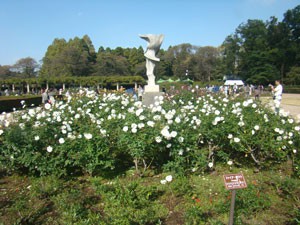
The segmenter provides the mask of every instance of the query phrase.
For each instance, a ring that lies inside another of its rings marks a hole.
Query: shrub
[[[0,161],[3,167],[11,171],[20,171],[32,174],[42,175],[51,174],[62,176],[78,173],[99,174],[109,171],[125,170],[128,166],[135,165],[136,173],[142,173],[151,167],[173,171],[178,174],[185,174],[210,170],[218,163],[233,166],[254,166],[264,169],[292,158],[295,174],[299,176],[300,146],[300,126],[284,112],[278,115],[260,103],[252,100],[243,98],[229,99],[221,95],[208,95],[199,97],[190,92],[186,92],[173,96],[169,99],[157,98],[154,107],[147,108],[124,94],[110,94],[96,95],[94,91],[82,90],[64,102],[57,102],[53,105],[47,104],[43,107],[25,110],[15,116],[17,123],[1,121],[4,125],[0,130],[0,140],[1,144]]]
[[[94,183],[97,192],[101,197],[104,202],[104,208],[105,220],[107,224],[156,224],[160,221],[166,218],[168,211],[163,205],[161,205],[157,199],[159,195],[159,191],[156,186],[143,186],[135,181],[127,183],[122,183],[116,180],[116,182],[100,185],[98,183]]]

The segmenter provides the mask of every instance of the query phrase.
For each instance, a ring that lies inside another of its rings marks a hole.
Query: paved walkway
[[[300,122],[300,94],[283,94],[283,98],[281,106],[284,110],[288,112],[295,118],[297,122]]]
[[[290,105],[285,104],[281,104],[281,106],[284,110],[285,111],[291,113],[289,114],[293,116],[291,117],[294,117],[297,122],[300,122],[300,106]]]

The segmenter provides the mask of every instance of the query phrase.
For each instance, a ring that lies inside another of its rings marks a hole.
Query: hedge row
[[[22,106],[21,101],[25,100],[24,101],[26,102],[26,106],[30,107],[33,106],[37,106],[41,104],[42,100],[41,96],[37,97],[32,97],[28,98],[24,97],[15,99],[5,99],[1,100],[0,98],[0,113],[6,112],[10,112],[14,110],[14,108],[17,109],[22,109],[23,105]]]
[[[143,77],[139,76],[89,76],[87,77],[46,77],[19,79],[21,78],[13,78],[2,80],[0,80],[0,84],[2,85],[23,84],[28,84],[32,85],[33,84],[44,85],[47,83],[51,84],[55,84],[59,83],[83,85],[89,85],[104,84],[104,85],[112,83],[128,84],[132,84],[136,82],[140,83],[144,83],[145,81]]]
[[[285,86],[284,89],[284,93],[295,93],[299,94],[300,92],[300,86]]]

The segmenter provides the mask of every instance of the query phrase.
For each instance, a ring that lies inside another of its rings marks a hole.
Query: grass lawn
[[[52,176],[36,178],[18,175],[8,175],[3,172],[1,176],[0,187],[0,223],[5,224],[165,224],[169,225],[182,224],[228,224],[231,192],[225,189],[222,176],[227,173],[237,173],[242,171],[249,186],[245,189],[237,190],[235,218],[235,224],[279,224],[300,224],[300,180],[291,176],[290,165],[285,163],[272,170],[254,173],[252,169],[243,168],[216,167],[216,170],[204,174],[196,174],[186,177],[177,177],[173,175],[173,180],[165,185],[159,182],[170,174],[155,174],[154,171],[149,171],[148,175],[143,177],[136,176],[133,170],[129,170],[125,173],[109,177],[104,174],[100,176],[79,176],[66,179],[59,179]]]

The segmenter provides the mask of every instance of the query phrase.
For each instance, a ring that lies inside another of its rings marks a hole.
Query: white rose
[[[128,130],[128,126],[124,126],[123,129],[124,132],[127,132]]]
[[[47,152],[51,153],[53,150],[54,149],[50,146],[47,147]]]
[[[175,120],[176,123],[180,123],[181,121],[182,120],[178,117],[176,117]]]
[[[136,128],[132,128],[131,132],[132,130],[132,133],[137,133],[137,129]]]
[[[88,133],[84,133],[84,137],[88,140],[92,139],[93,135],[92,137],[92,134]]]
[[[236,137],[234,138],[234,142],[238,143],[239,141],[240,143],[240,139]]]
[[[163,184],[163,185],[167,183],[167,181],[165,180],[161,180],[160,183]]]
[[[51,108],[51,104],[47,103],[45,105],[45,109],[49,110]]]
[[[153,127],[154,127],[155,123],[152,121],[148,121],[147,124],[148,126]]]
[[[177,132],[176,131],[172,131],[171,133],[171,137],[175,138],[177,136]]]
[[[60,144],[66,143],[65,142],[64,138],[60,138],[59,141]]]
[[[138,126],[139,129],[143,128],[145,126],[144,123],[139,123]]]
[[[155,137],[156,142],[159,143],[163,140],[162,139],[160,136],[156,136],[158,137]]]
[[[184,138],[183,137],[179,137],[178,140],[181,144],[184,140]]]
[[[167,182],[171,182],[173,178],[172,179],[172,175],[168,175],[168,177],[167,175],[165,179]]]

